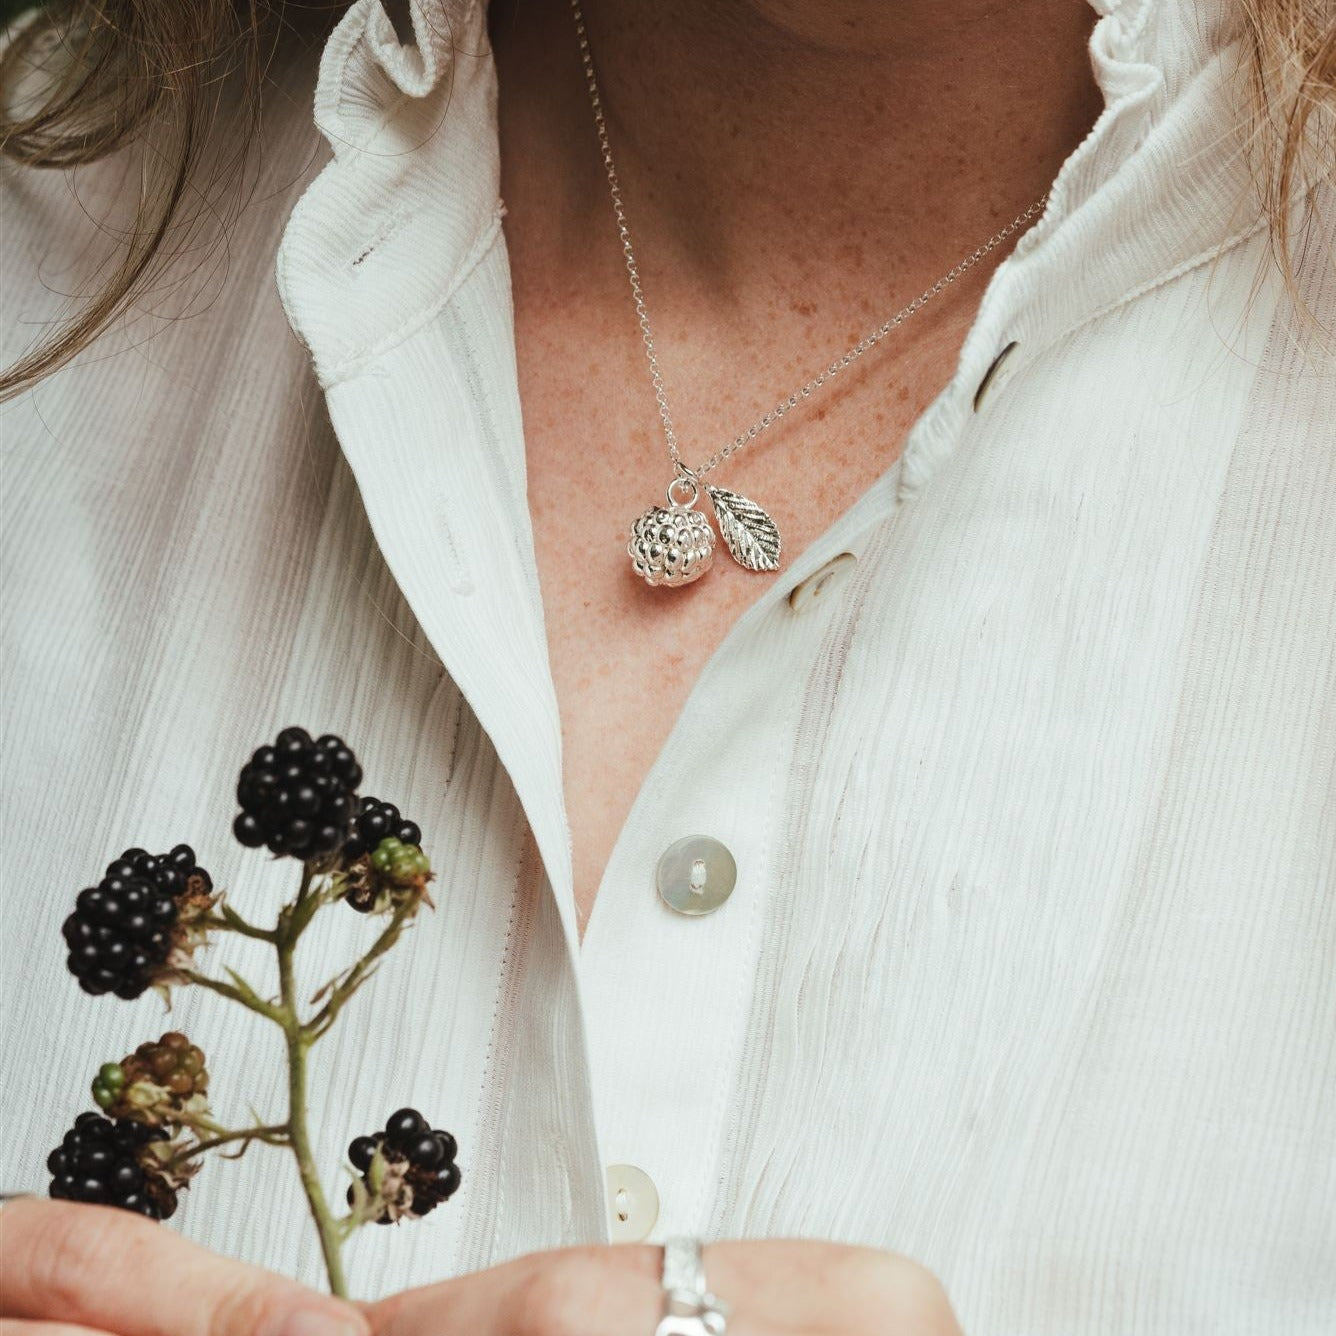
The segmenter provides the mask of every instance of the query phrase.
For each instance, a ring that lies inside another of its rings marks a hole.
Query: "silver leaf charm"
[[[712,503],[722,536],[734,560],[746,568],[755,571],[779,570],[780,536],[774,521],[760,506],[746,497],[728,490],[706,484],[706,490]]]

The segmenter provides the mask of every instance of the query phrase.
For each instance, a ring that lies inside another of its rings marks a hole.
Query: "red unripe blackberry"
[[[236,797],[242,809],[232,826],[236,837],[246,847],[267,846],[272,853],[309,861],[337,851],[349,836],[357,809],[356,791],[363,774],[352,750],[339,737],[328,733],[313,741],[307,730],[291,726],[280,733],[274,744],[258,748],[240,772]]]
[[[461,1182],[461,1171],[456,1163],[457,1141],[448,1131],[431,1128],[424,1117],[414,1109],[401,1109],[389,1118],[383,1131],[354,1139],[348,1149],[350,1161],[361,1174],[366,1191],[382,1201],[382,1209],[375,1222],[385,1225],[403,1218],[415,1219],[425,1215],[454,1194]],[[371,1179],[370,1171],[378,1148],[385,1166],[379,1191]],[[347,1202],[354,1204],[357,1195],[350,1186]]]
[[[180,844],[167,854],[154,856],[139,848],[130,848],[106,866],[106,874],[96,887],[86,888],[77,895],[75,911],[65,920],[62,931],[69,953],[67,965],[85,991],[98,996],[109,992],[127,1000],[140,996],[166,967],[169,957],[182,942],[181,917],[183,906],[207,899],[213,884],[208,872],[197,866],[191,846]]]
[[[168,1140],[165,1131],[133,1122],[113,1122],[93,1112],[82,1113],[46,1162],[52,1177],[48,1195],[55,1199],[115,1206],[158,1220],[167,1219],[176,1211],[178,1181],[164,1169],[163,1162],[149,1150],[151,1143]]]
[[[145,1080],[164,1087],[172,1094],[184,1099],[207,1090],[208,1078],[203,1052],[182,1033],[171,1030],[155,1042],[147,1041],[139,1045],[134,1054],[124,1059],[121,1065],[128,1081]]]
[[[114,1119],[131,1119],[156,1124],[185,1121],[182,1115],[207,1109],[208,1072],[204,1053],[182,1033],[171,1030],[156,1041],[147,1041],[119,1062],[103,1064],[92,1083],[93,1100]]]

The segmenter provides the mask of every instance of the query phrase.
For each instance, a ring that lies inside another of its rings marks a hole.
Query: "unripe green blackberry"
[[[127,1079],[121,1064],[109,1062],[101,1066],[91,1085],[91,1092],[95,1101],[102,1110],[107,1110],[114,1104],[127,1083]]]
[[[367,853],[362,854],[350,864],[346,862],[343,874],[345,902],[359,912],[366,913],[390,908],[412,897],[426,897],[426,886],[433,876],[428,858],[421,848],[393,836],[385,836]]]
[[[386,880],[402,887],[408,887],[430,872],[430,864],[424,852],[417,846],[406,844],[393,836],[383,838],[371,853],[369,859],[372,869]]]

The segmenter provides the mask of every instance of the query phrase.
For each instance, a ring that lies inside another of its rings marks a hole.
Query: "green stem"
[[[336,1220],[335,1225],[341,1239],[345,1241],[355,1232],[364,1225],[369,1223],[378,1217],[382,1208],[377,1205],[360,1212],[354,1210]]]
[[[312,861],[308,860],[303,862],[301,879],[297,895],[292,907],[294,915],[298,914],[307,907],[307,903],[311,896],[311,887],[317,873],[316,864]],[[309,919],[309,913],[303,916],[303,928]],[[296,935],[301,935],[299,930]]]
[[[319,1237],[332,1294],[342,1298],[348,1297],[341,1255],[342,1230],[331,1214],[315,1164],[308,1127],[306,1086],[308,1050],[312,1041],[298,1014],[293,956],[296,940],[305,924],[299,921],[310,885],[311,869],[308,863],[303,870],[302,888],[294,905],[292,917],[280,920],[276,944],[280,973],[282,1024],[287,1047],[289,1082],[288,1142],[297,1160],[302,1183]]]
[[[288,1130],[285,1125],[257,1126],[240,1129],[221,1131],[216,1135],[189,1146],[173,1157],[175,1161],[180,1162],[225,1145],[240,1141],[258,1140],[273,1145],[286,1145]]]
[[[207,915],[202,921],[203,927],[234,932],[247,937],[272,943],[276,940],[274,931],[261,928],[251,923],[224,902],[220,901],[218,907],[218,913]]]
[[[327,1032],[341,1008],[368,977],[377,960],[393,947],[418,906],[417,900],[408,900],[397,905],[389,922],[364,956],[358,960],[342,981],[333,987],[323,1007],[304,1027],[312,1043]]]
[[[238,1003],[278,1024],[284,1024],[282,1009],[258,997],[248,985],[245,990],[190,970],[184,970],[180,973],[189,983],[209,990]]]

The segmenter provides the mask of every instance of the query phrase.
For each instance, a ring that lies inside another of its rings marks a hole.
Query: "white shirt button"
[[[634,1165],[618,1164],[608,1166],[606,1173],[611,1241],[615,1243],[636,1243],[647,1238],[657,1222],[659,1211],[659,1197],[654,1183],[644,1171]]]
[[[1019,345],[1013,340],[1004,346],[996,356],[981,380],[974,395],[973,408],[975,412],[979,411],[987,399],[996,395],[1004,386],[1018,367],[1020,361],[1014,354]]]
[[[804,611],[834,587],[843,582],[858,561],[854,553],[846,551],[836,555],[791,590],[788,599],[791,608],[796,612]]]
[[[669,907],[682,914],[696,916],[708,914],[719,908],[730,896],[736,883],[737,869],[733,855],[719,840],[703,835],[691,835],[678,840],[668,847],[660,857],[655,869],[655,885],[659,895]]]

